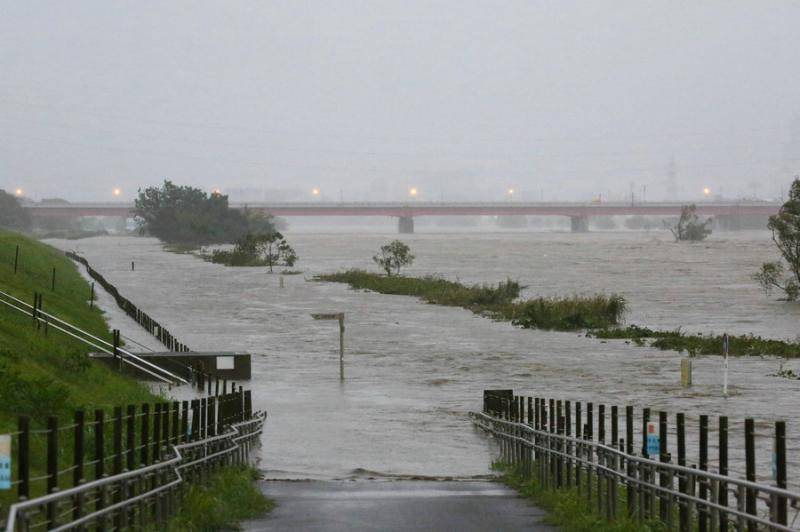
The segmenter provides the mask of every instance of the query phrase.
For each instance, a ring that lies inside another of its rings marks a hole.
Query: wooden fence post
[[[58,418],[54,416],[49,416],[47,422],[47,493],[53,493],[57,490],[58,486]],[[55,503],[49,503],[47,509],[47,514],[48,528],[55,528],[57,524],[57,507]]]
[[[18,429],[19,433],[18,440],[18,474],[19,484],[17,490],[17,495],[20,500],[26,500],[30,495],[30,419],[26,416],[20,416],[18,419]]]

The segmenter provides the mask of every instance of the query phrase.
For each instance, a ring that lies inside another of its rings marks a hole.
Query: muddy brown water
[[[781,362],[770,358],[731,358],[729,398],[722,397],[722,358],[709,356],[694,359],[694,387],[685,390],[679,387],[679,354],[612,341],[605,343],[578,334],[524,330],[476,316],[465,310],[424,304],[413,298],[354,291],[343,285],[307,281],[313,274],[353,267],[375,268],[370,259],[379,246],[398,235],[373,231],[326,233],[320,228],[287,234],[301,258],[302,275],[285,276],[285,288],[279,288],[279,275],[269,275],[261,268],[225,268],[190,256],[165,252],[154,238],[102,237],[76,241],[51,241],[60,248],[78,250],[125,294],[190,346],[200,350],[240,350],[253,353],[253,387],[257,405],[270,413],[260,464],[266,477],[327,479],[408,476],[482,477],[488,473],[492,455],[486,437],[471,427],[466,412],[480,408],[483,388],[513,388],[520,394],[641,407],[687,413],[690,435],[696,434],[697,415],[723,416],[731,416],[731,460],[738,469],[743,447],[743,418],[757,419],[759,476],[765,480],[770,474],[772,421],[782,418],[788,422],[790,475],[798,468],[800,382],[773,377]],[[436,274],[469,283],[496,282],[510,277],[527,285],[526,296],[616,292],[625,296],[630,306],[627,322],[663,329],[682,328],[691,332],[751,334],[795,340],[800,306],[766,297],[749,277],[762,261],[777,258],[767,232],[719,233],[700,244],[674,244],[665,233],[535,233],[521,232],[423,233],[403,236],[418,257],[409,275]],[[311,312],[346,312],[346,382],[339,383],[336,325],[310,319]],[[113,325],[143,344],[156,346],[102,294],[101,301]],[[691,441],[688,456],[696,461],[697,450]],[[784,366],[800,371],[800,362],[788,361]],[[712,470],[717,452],[711,447]]]

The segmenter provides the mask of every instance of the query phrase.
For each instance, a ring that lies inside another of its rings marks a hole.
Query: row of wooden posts
[[[102,286],[115,300],[117,304],[125,313],[166,346],[169,351],[182,352],[187,352],[191,349],[185,344],[177,339],[170,331],[128,299],[120,294],[119,290],[102,275],[91,267],[85,258],[73,252],[66,252],[68,257],[85,266],[88,275]],[[91,302],[94,298],[94,286],[92,286]]]
[[[125,470],[131,470],[158,462],[167,446],[204,439],[224,432],[229,425],[250,419],[253,415],[251,391],[240,389],[219,395],[189,400],[140,405],[137,413],[137,405],[116,406],[109,420],[104,409],[94,410],[94,421],[89,421],[84,410],[76,411],[72,423],[65,427],[60,425],[58,416],[49,416],[44,429],[32,429],[29,416],[18,417],[18,430],[15,434],[16,477],[13,482],[16,486],[18,498],[24,500],[43,491],[49,493],[61,488],[78,485],[93,475],[84,467],[91,446],[91,462],[94,466],[93,478],[98,479],[107,474],[118,474]],[[31,478],[32,435],[46,438],[46,474]],[[68,454],[71,449],[72,463],[65,470],[60,467],[59,458]],[[113,428],[110,439],[112,452],[108,453],[107,428],[110,424]],[[31,488],[36,480],[45,482],[44,490]],[[87,428],[93,433],[93,444],[86,445]],[[70,470],[73,474],[66,481],[64,477]],[[105,463],[112,460],[112,467],[108,470]],[[65,434],[69,434],[67,441],[63,440]],[[137,419],[139,426],[137,443]]]
[[[535,475],[542,484],[556,488],[575,487],[591,500],[594,495],[598,509],[612,519],[617,516],[617,504],[621,499],[617,484],[625,484],[623,492],[628,516],[641,519],[654,519],[670,524],[677,505],[677,523],[680,530],[689,530],[694,522],[698,531],[729,530],[731,521],[745,524],[748,531],[757,529],[757,519],[743,519],[742,515],[758,516],[760,491],[748,483],[733,489],[736,482],[729,474],[729,417],[718,416],[718,451],[716,476],[727,477],[724,481],[703,474],[709,470],[709,415],[699,415],[698,434],[699,455],[696,464],[689,465],[686,450],[686,418],[682,412],[674,416],[677,457],[672,456],[668,442],[669,414],[662,411],[651,421],[652,410],[644,407],[641,412],[641,448],[637,459],[634,407],[624,407],[624,426],[620,432],[622,412],[618,407],[574,401],[517,396],[510,390],[485,390],[483,413],[500,421],[497,427],[503,461],[522,468],[528,475]],[[783,492],[787,487],[786,422],[778,421],[774,424],[773,461],[773,493],[766,484],[763,490],[771,523],[787,525],[787,503],[794,507],[800,500]],[[755,422],[749,418],[744,423],[745,482],[756,483]],[[733,511],[726,511],[730,503],[729,490],[737,500]],[[530,426],[530,432],[514,429],[521,425]],[[657,467],[660,464],[673,464],[684,468]],[[675,477],[678,481],[678,492],[672,492]],[[694,497],[701,502],[690,504]]]

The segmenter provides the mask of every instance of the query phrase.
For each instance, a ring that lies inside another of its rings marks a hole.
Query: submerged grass
[[[646,345],[663,350],[672,350],[680,352],[685,352],[692,356],[701,355],[722,355],[723,343],[723,335],[684,334],[680,330],[666,331],[659,331],[633,325],[625,328],[607,328],[591,331],[587,336],[603,339],[621,339],[630,340],[639,345]],[[775,356],[787,358],[800,358],[800,343],[769,339],[753,335],[729,336],[729,355],[734,356]]]
[[[432,276],[420,277],[386,276],[359,270],[347,271],[316,276],[314,280],[345,283],[356,289],[364,289],[386,294],[415,296],[433,304],[462,307],[496,319],[511,321],[515,325],[525,328],[535,328],[568,331],[613,326],[620,322],[626,310],[626,303],[621,295],[596,295],[588,297],[579,296],[544,298],[522,301],[516,301],[523,287],[516,281],[509,279],[494,286],[485,284],[470,286]]]
[[[598,512],[596,502],[592,504],[588,503],[585,495],[579,494],[575,487],[566,487],[556,490],[541,485],[537,478],[524,475],[520,470],[501,463],[496,463],[492,466],[501,473],[503,482],[546,512],[545,523],[556,526],[564,532],[613,532],[664,531],[668,529],[661,523],[653,521],[640,522],[629,518],[623,511],[618,512],[617,518],[609,522],[605,516]],[[624,489],[620,491],[620,496],[617,507],[621,509],[626,508]]]
[[[206,484],[194,485],[190,488],[179,513],[168,522],[166,532],[211,532],[225,530],[239,530],[238,522],[246,519],[255,518],[273,509],[275,503],[263,495],[254,482],[258,478],[255,469],[244,467],[224,469],[213,475]]]

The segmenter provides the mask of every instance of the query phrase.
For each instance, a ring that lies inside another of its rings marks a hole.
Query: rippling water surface
[[[742,418],[756,417],[759,436],[771,436],[772,420],[787,419],[789,436],[797,436],[800,382],[767,376],[779,368],[777,360],[756,358],[730,359],[731,396],[722,398],[722,358],[704,356],[695,360],[694,386],[686,391],[679,386],[679,354],[614,342],[605,343],[576,334],[522,330],[473,315],[465,310],[424,304],[413,298],[352,291],[344,285],[307,281],[313,274],[353,267],[373,268],[370,258],[381,244],[398,236],[391,233],[327,233],[308,231],[288,234],[301,259],[302,275],[285,276],[285,288],[279,289],[279,277],[258,268],[224,268],[190,256],[165,252],[154,238],[115,237],[53,242],[59,247],[78,250],[118,288],[194,349],[244,350],[253,354],[253,383],[257,406],[270,411],[261,463],[267,477],[333,478],[376,475],[432,475],[467,476],[488,474],[491,457],[485,437],[471,428],[466,412],[480,408],[483,388],[513,388],[522,394],[687,412],[691,424],[698,414],[731,415],[731,460],[737,460],[743,447]],[[663,233],[588,233],[478,232],[404,235],[418,258],[409,275],[436,274],[470,283],[495,282],[511,277],[527,285],[525,296],[618,292],[630,302],[629,322],[664,329],[681,327],[689,331],[748,333],[795,340],[800,306],[766,297],[749,277],[762,261],[778,258],[767,232],[720,233],[700,244],[675,244]],[[322,311],[346,312],[346,382],[338,382],[338,340],[335,322],[314,322],[309,314]],[[112,323],[128,335],[150,346],[152,342],[103,297]],[[759,473],[768,475],[771,443],[759,442]],[[793,467],[799,439],[793,437],[789,445]]]

